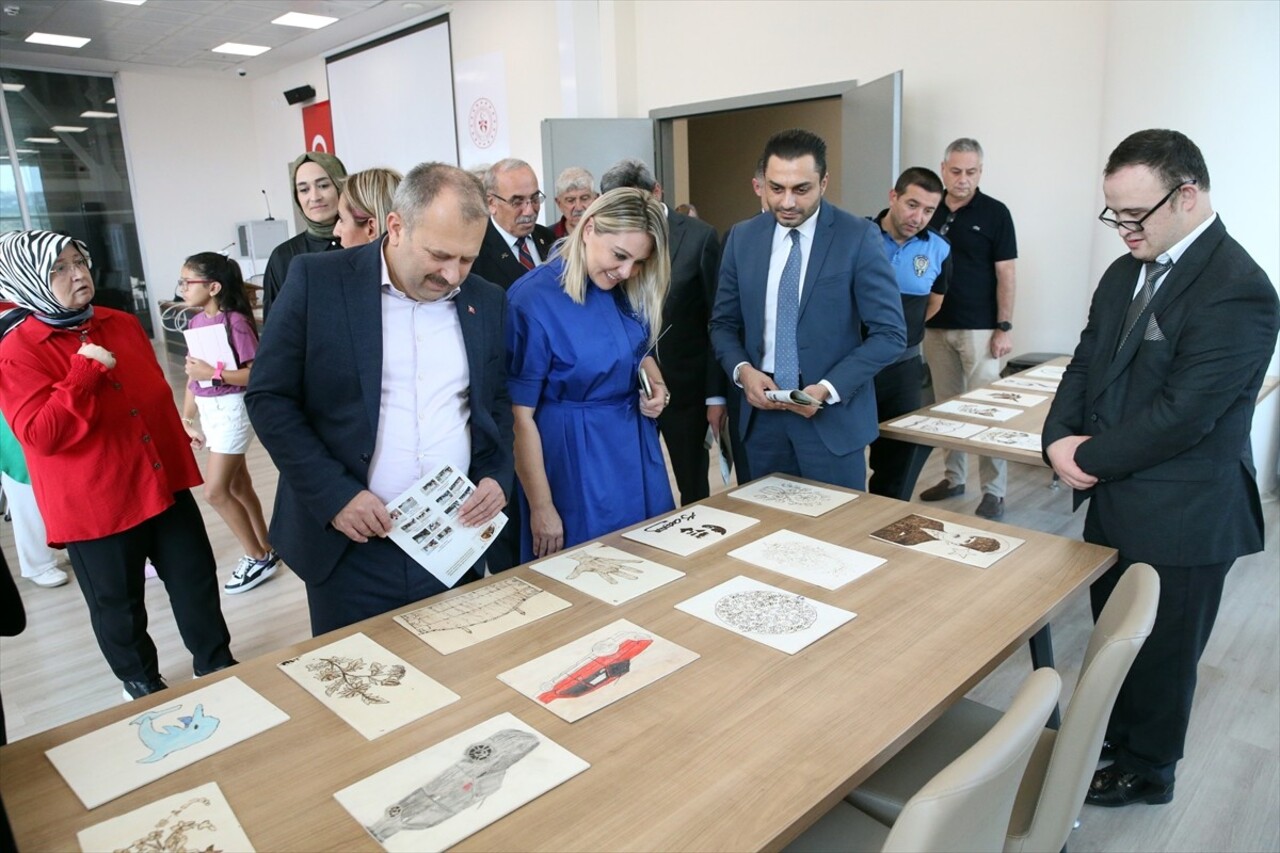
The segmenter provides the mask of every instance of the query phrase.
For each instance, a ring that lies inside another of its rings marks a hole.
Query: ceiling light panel
[[[79,117],[86,118],[107,119],[116,118],[118,114],[114,112],[97,111],[93,110],[88,110],[81,113]]]
[[[55,132],[68,133],[79,133],[87,131],[87,127],[61,125],[56,125],[49,128]]]
[[[269,46],[251,45],[231,42],[227,42],[216,47],[212,48],[212,52],[254,57],[271,50]]]
[[[74,48],[78,49],[90,42],[91,38],[37,32],[33,32],[25,39],[27,43]]]
[[[290,12],[272,20],[271,24],[312,29],[319,29],[336,22],[338,18],[327,16],[310,14],[298,12]]]

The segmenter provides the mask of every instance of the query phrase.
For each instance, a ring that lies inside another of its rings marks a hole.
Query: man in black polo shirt
[[[983,164],[982,148],[976,140],[962,137],[948,145],[942,165],[942,179],[947,191],[929,226],[951,242],[953,269],[947,297],[940,311],[927,324],[924,349],[937,401],[953,397],[996,380],[1012,347],[1011,333],[1015,294],[1016,235],[1008,207],[978,190]],[[980,477],[983,497],[975,512],[980,516],[996,520],[1004,515],[1007,471],[1006,461],[980,456]],[[945,479],[920,493],[920,499],[933,502],[965,493],[968,464],[965,453],[950,451],[945,454]]]
[[[880,226],[883,243],[899,287],[907,333],[907,348],[896,363],[882,369],[875,377],[877,412],[881,422],[909,413],[921,407],[923,366],[920,354],[926,321],[941,308],[950,272],[950,247],[947,240],[926,227],[940,204],[944,187],[937,174],[923,167],[912,167],[904,171],[889,194],[889,206],[872,220]],[[908,501],[930,449],[922,445],[881,436],[870,445],[870,466],[873,471],[868,483],[868,492]]]

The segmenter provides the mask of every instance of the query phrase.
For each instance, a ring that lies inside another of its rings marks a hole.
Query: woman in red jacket
[[[140,323],[129,314],[89,304],[95,293],[88,250],[80,241],[44,230],[0,234],[0,293],[18,306],[0,319],[0,407],[26,453],[36,498],[51,543],[66,543],[101,651],[131,699],[164,689],[154,643],[148,635],[144,595],[144,564],[150,558],[167,590],[178,627],[199,676],[234,664],[228,630],[220,609],[215,562],[200,512],[189,490],[202,482],[169,386]]]

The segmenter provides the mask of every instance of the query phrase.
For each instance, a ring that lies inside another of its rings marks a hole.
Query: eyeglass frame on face
[[[81,256],[69,263],[56,263],[50,268],[49,277],[51,282],[56,278],[61,278],[71,273],[75,268],[79,268],[87,272],[92,268],[91,263],[87,258]]]
[[[1131,233],[1141,233],[1145,230],[1143,223],[1155,213],[1181,189],[1186,186],[1198,184],[1196,179],[1186,179],[1178,184],[1140,218],[1136,220],[1122,220],[1104,216],[1110,208],[1106,206],[1099,215],[1098,220],[1108,227],[1118,230],[1123,227],[1127,231]]]
[[[214,280],[196,279],[188,279],[180,277],[177,281],[177,289],[185,291],[190,285],[200,284],[204,284],[208,285],[216,282]]]
[[[519,211],[523,209],[526,205],[530,205],[534,208],[540,208],[547,197],[544,192],[538,191],[532,196],[527,198],[520,196],[515,196],[510,199],[504,198],[492,192],[488,193],[489,196],[508,205],[514,210]]]

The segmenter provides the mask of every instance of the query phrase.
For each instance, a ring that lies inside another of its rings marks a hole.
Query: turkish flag
[[[325,100],[303,108],[302,112],[304,131],[304,150],[311,152],[316,151],[335,154],[331,116],[330,102]]]

